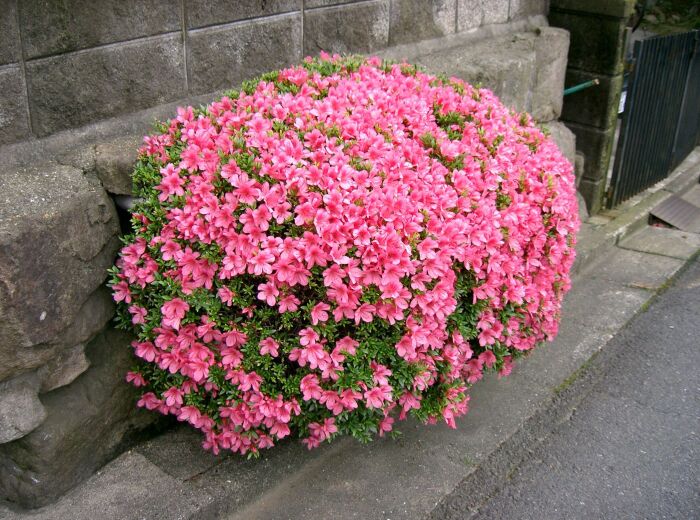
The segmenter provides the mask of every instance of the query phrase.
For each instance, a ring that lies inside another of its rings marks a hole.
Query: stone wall
[[[598,212],[602,205],[617,121],[618,108],[623,79],[623,63],[627,22],[634,9],[634,0],[551,0],[550,21],[552,25],[564,28],[571,33],[571,41],[565,85],[569,87],[597,78],[601,84],[566,97],[561,118],[576,135],[578,148],[585,155],[585,163],[579,188],[592,214]]]
[[[67,0],[53,2],[0,0],[0,87],[0,143],[18,142],[0,147],[0,335],[0,498],[30,509],[50,502],[106,463],[156,418],[135,408],[136,392],[122,381],[131,363],[130,336],[112,329],[113,304],[104,282],[118,248],[119,223],[112,196],[131,193],[130,175],[140,139],[154,118],[173,113],[172,102],[236,86],[242,80],[320,51],[371,52],[421,63],[434,72],[443,72],[489,87],[514,109],[530,111],[548,127],[571,161],[575,153],[574,135],[556,120],[561,113],[569,33],[545,26],[545,0],[373,0],[353,2],[326,0],[237,1],[235,12],[222,0],[126,0],[122,2]]]
[[[303,56],[325,51],[372,53],[392,45],[408,43],[546,13],[547,0],[241,0],[68,0],[0,0],[0,144],[30,139],[145,108],[227,88],[255,75],[300,61]]]

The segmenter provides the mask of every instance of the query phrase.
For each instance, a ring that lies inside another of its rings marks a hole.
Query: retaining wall
[[[372,53],[390,46],[472,30],[483,25],[503,23],[546,12],[546,0],[265,0],[119,0],[0,0],[0,144],[41,137],[96,121],[196,95],[227,88],[255,75],[301,61],[302,56],[327,51]]]

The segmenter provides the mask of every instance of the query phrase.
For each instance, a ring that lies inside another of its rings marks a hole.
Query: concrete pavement
[[[513,520],[540,519],[643,519],[700,518],[700,358],[700,260],[695,259],[684,273],[645,311],[636,316],[630,325],[613,338],[589,370],[600,378],[566,419],[555,427],[550,436],[531,451],[526,461],[503,483],[503,487],[471,516],[466,510],[444,518],[505,519]],[[456,513],[459,509],[459,496],[453,496],[445,501],[457,501],[448,508]]]

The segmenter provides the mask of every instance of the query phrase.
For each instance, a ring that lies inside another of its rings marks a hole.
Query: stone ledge
[[[132,364],[133,360],[129,345],[132,338],[128,334],[108,328],[85,347],[91,367],[71,383],[41,396],[45,410],[45,420],[30,433],[17,440],[0,445],[0,497],[25,507],[36,507],[49,503],[89,476],[118,453],[123,442],[156,420],[158,416],[136,408],[137,390],[124,382],[124,375]]]
[[[597,14],[619,18],[628,18],[634,11],[635,0],[630,0],[551,0],[550,9],[559,9],[593,14]]]

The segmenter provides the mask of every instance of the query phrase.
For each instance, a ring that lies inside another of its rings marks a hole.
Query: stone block
[[[440,0],[429,2],[422,0],[392,0],[389,35],[389,44],[393,45],[413,42],[447,35],[455,32],[456,0]]]
[[[77,169],[65,166],[46,165],[1,172],[0,178],[0,329],[0,381],[37,368],[65,349],[87,341],[97,333],[112,316],[113,308],[108,292],[103,287],[107,269],[112,265],[119,245],[117,215],[111,200],[96,181],[92,181]]]
[[[85,354],[85,344],[79,343],[75,345],[57,353],[56,355],[49,359],[47,363],[38,369],[37,374],[41,382],[40,392],[45,393],[55,389],[69,384],[89,368],[89,361]]]
[[[581,193],[578,190],[576,193],[578,206],[579,218],[581,222],[585,222],[589,219],[589,215],[587,207],[586,202]]]
[[[143,144],[143,137],[139,135],[123,136],[100,142],[95,147],[95,171],[105,190],[110,193],[120,195],[132,195],[132,175],[138,155],[138,150]]]
[[[584,167],[583,178],[591,180],[605,179],[608,169],[614,136],[614,128],[603,130],[592,127],[575,124],[567,122],[567,126],[576,136],[576,143],[577,149],[583,153],[585,157],[585,163]]]
[[[585,157],[583,153],[577,151],[575,158],[575,166],[576,186],[578,187],[583,176],[585,165]]]
[[[551,138],[557,145],[557,146],[562,153],[569,161],[573,165],[575,164],[576,156],[576,137],[572,131],[563,123],[558,121],[552,121],[544,125],[543,125],[549,133]]]
[[[536,61],[534,41],[536,37],[533,33],[519,33],[519,34],[496,37],[419,57],[415,60],[433,73],[442,73],[460,78],[474,85],[478,84],[493,91],[505,105],[518,111],[531,111],[531,94],[535,79]]]
[[[227,26],[190,31],[188,43],[188,69],[190,92],[195,93],[205,93],[238,86],[244,80],[251,79],[257,75],[300,62],[302,57],[301,44],[301,14],[290,14]]]
[[[504,23],[508,21],[509,7],[507,1],[478,0],[458,0],[457,9],[457,15],[458,19],[457,23],[459,32],[480,27],[486,25]]]
[[[0,444],[10,442],[26,435],[40,425],[46,417],[46,412],[37,395],[39,386],[38,380],[35,374],[24,374],[15,378],[0,383]]]
[[[24,52],[27,59],[57,54],[147,36],[180,30],[180,5],[170,0],[122,0],[118,2],[112,2],[84,0],[65,0],[48,2],[44,0],[21,0],[19,4]]]
[[[317,55],[322,49],[328,52],[347,53],[370,53],[387,47],[389,40],[389,19],[390,7],[389,0],[379,0],[371,2],[342,5],[328,8],[305,11],[304,26],[304,55]]]
[[[358,3],[366,0],[306,0],[304,4],[305,9],[309,9],[321,7],[326,7],[335,5],[339,4],[343,4]]]
[[[557,9],[598,14],[626,19],[632,14],[634,10],[635,0],[550,0],[550,8]]]
[[[550,121],[558,118],[562,112],[563,96],[567,66],[567,56],[569,45],[569,35],[566,30],[550,27],[543,27],[538,31],[538,35],[535,40],[536,62],[536,73],[535,82],[532,93],[532,116],[539,121]]]
[[[262,2],[253,2],[249,1],[237,2],[233,9],[230,0],[188,0],[185,4],[185,15],[187,23],[187,28],[197,28],[227,23],[250,18],[254,18],[301,10],[302,0],[270,0]]]
[[[566,75],[566,88],[580,84],[595,78],[599,80],[600,84],[569,95],[565,99],[562,114],[562,118],[568,121],[600,128],[608,128],[614,125],[617,118],[619,101],[623,80],[623,75],[609,76],[585,72],[574,69],[568,69]]]
[[[531,16],[540,15],[546,16],[548,11],[548,0],[510,0],[509,17],[510,20],[515,20]]]
[[[16,62],[20,61],[21,57],[20,39],[17,24],[16,0],[0,0],[0,38],[0,65]]]
[[[119,447],[138,431],[154,421],[157,415],[136,408],[137,390],[124,382],[125,373],[133,362],[130,345],[131,335],[108,328],[85,348],[92,367],[72,383],[41,396],[48,415],[40,427],[20,439],[0,446],[0,497],[25,507],[32,508],[47,504],[87,477],[118,453]]]
[[[550,25],[563,28],[570,32],[570,48],[568,58],[568,66],[576,69],[594,73],[613,75],[622,73],[622,61],[626,31],[624,22],[618,20],[579,13],[575,13],[552,10],[549,17]]]
[[[0,145],[14,142],[30,137],[30,131],[25,87],[20,66],[15,65],[0,68]]]
[[[78,126],[101,119],[135,111],[184,97],[186,93],[186,87],[182,36],[178,34],[135,41],[119,45],[102,47],[28,62],[26,66],[30,105],[34,130],[37,135],[44,136],[62,129]]]
[[[601,179],[594,181],[583,178],[579,185],[578,190],[586,203],[587,208],[590,215],[596,215],[602,208],[603,198],[605,187],[605,179]]]

